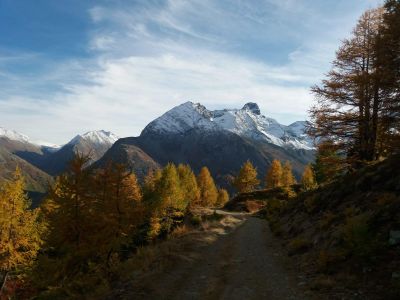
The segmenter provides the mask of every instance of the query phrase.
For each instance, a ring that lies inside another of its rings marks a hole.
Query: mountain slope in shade
[[[51,175],[57,175],[66,170],[68,162],[72,159],[75,153],[78,153],[90,156],[90,164],[101,158],[104,154],[113,144],[118,138],[117,136],[110,132],[102,130],[91,131],[81,135],[78,135],[65,145],[55,152],[50,153],[39,165],[40,168]]]
[[[134,142],[130,142],[132,138],[121,138],[106,152],[102,158],[93,164],[93,168],[100,168],[106,165],[111,162],[116,163],[120,163],[125,165],[139,177],[139,179],[143,179],[146,174],[151,170],[159,169],[162,166],[140,148],[136,146]]]
[[[33,164],[29,162],[29,160],[39,162],[45,154],[42,150],[41,146],[32,143],[28,137],[15,131],[2,128],[0,128],[0,180],[7,180],[11,179],[17,166],[19,166],[22,171],[26,181],[26,187],[28,191],[41,192],[46,191],[48,185],[53,181],[52,177],[41,170]]]

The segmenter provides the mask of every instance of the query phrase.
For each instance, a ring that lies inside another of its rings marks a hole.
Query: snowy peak
[[[303,132],[307,123],[304,121],[299,121],[287,126],[280,124],[275,120],[262,115],[259,107],[256,103],[250,102],[245,104],[242,109],[227,109],[211,111],[199,103],[186,102],[170,110],[146,126],[140,135],[145,135],[153,133],[162,134],[167,133],[178,134],[182,134],[192,129],[198,129],[206,131],[226,130],[247,138],[258,140],[262,140],[283,147],[311,150],[314,149],[312,140]]]
[[[4,137],[9,139],[9,140],[22,142],[25,143],[30,143],[30,141],[28,137],[13,130],[9,130],[2,127],[0,127],[0,137]]]
[[[256,115],[261,115],[261,113],[259,107],[257,103],[249,102],[250,103],[246,103],[243,107],[242,110],[249,111]]]
[[[98,130],[96,131],[90,131],[85,133],[81,135],[78,135],[71,140],[68,144],[73,145],[75,145],[83,141],[89,142],[98,145],[111,145],[115,143],[115,142],[120,138],[111,132],[102,130]]]

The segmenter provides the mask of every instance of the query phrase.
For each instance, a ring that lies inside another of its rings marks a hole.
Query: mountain
[[[27,186],[27,190],[31,191],[42,192],[46,190],[48,184],[53,181],[52,177],[47,174],[23,158],[26,157],[31,157],[33,160],[43,156],[44,154],[40,146],[32,143],[27,136],[21,134],[15,131],[6,129],[0,127],[0,179],[5,180],[11,179],[14,171],[18,165],[20,167],[25,177]]]
[[[198,103],[187,102],[172,109],[160,117],[153,121],[143,130],[142,135],[153,134],[182,134],[193,129],[198,129],[204,132],[215,132],[228,131],[249,139],[267,142],[285,148],[310,150],[314,149],[313,142],[304,132],[305,126],[308,124],[304,121],[299,121],[287,126],[280,124],[275,120],[262,115],[257,104],[251,102],[244,105],[242,109],[228,109],[211,111],[207,109],[202,105]]]
[[[275,120],[262,115],[257,104],[248,102],[242,109],[228,109],[211,111],[198,103],[187,102],[172,109],[146,126],[139,137],[124,138],[116,142],[96,164],[98,168],[110,160],[122,162],[127,161],[133,170],[143,172],[143,165],[139,168],[137,159],[130,162],[130,153],[145,153],[151,160],[151,164],[157,163],[162,166],[169,162],[180,163],[188,163],[197,173],[202,166],[208,166],[220,185],[227,186],[229,181],[237,172],[245,161],[249,159],[257,167],[261,178],[263,178],[273,159],[288,160],[292,162],[294,173],[299,177],[305,165],[313,160],[315,151],[312,140],[303,132],[307,122],[296,122],[288,126],[282,125]]]
[[[40,162],[38,166],[47,173],[53,175],[57,175],[63,172],[66,168],[68,163],[72,158],[75,152],[91,156],[90,157],[90,164],[96,161],[104,155],[104,153],[119,139],[116,135],[110,132],[102,130],[90,131],[84,134],[75,136],[73,139],[56,151],[52,151]]]

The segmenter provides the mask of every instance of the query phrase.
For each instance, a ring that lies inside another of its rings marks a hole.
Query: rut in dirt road
[[[296,276],[286,269],[283,262],[284,255],[280,253],[279,248],[273,241],[266,221],[255,217],[248,217],[236,228],[225,235],[220,236],[218,240],[202,249],[199,259],[192,263],[182,262],[152,281],[151,287],[147,286],[138,294],[124,295],[119,299],[231,299],[269,299],[273,300],[298,299],[307,299],[299,288]]]

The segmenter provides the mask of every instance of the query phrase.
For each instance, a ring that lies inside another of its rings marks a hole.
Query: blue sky
[[[63,144],[78,133],[99,129],[110,130],[122,137],[138,135],[146,124],[172,107],[188,100],[201,103],[210,109],[239,108],[249,101],[257,102],[264,114],[286,124],[307,118],[307,110],[314,101],[309,92],[310,86],[320,81],[328,70],[341,40],[348,37],[358,18],[364,10],[382,4],[380,0],[177,0],[94,1],[90,0],[0,0],[0,126],[27,134],[33,140]]]

